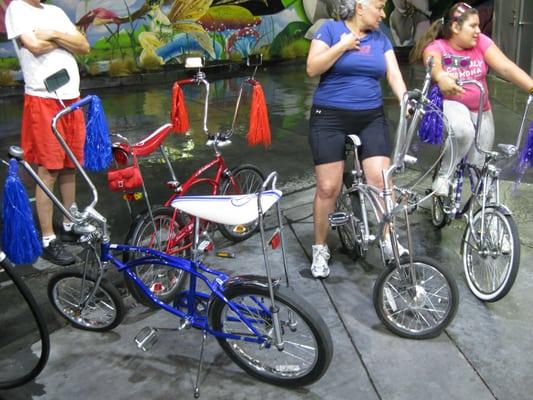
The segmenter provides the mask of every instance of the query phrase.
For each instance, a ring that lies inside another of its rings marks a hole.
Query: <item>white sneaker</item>
[[[388,236],[383,240],[382,245],[383,243],[383,249],[385,260],[386,261],[388,262],[394,259],[394,253],[392,248],[392,244],[389,236]],[[399,241],[398,242],[397,240],[399,256],[409,255],[409,251],[407,248],[403,247]]]
[[[329,276],[330,270],[328,265],[328,261],[330,258],[330,254],[329,249],[327,245],[313,245],[312,247],[313,259],[311,267],[311,271],[314,278],[325,278]]]
[[[449,190],[450,184],[449,180],[446,177],[438,175],[432,184],[432,189],[435,193],[435,195],[442,196],[448,196],[449,194]]]

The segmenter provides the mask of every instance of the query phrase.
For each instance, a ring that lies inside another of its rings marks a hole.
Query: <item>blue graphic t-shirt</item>
[[[328,107],[347,110],[361,110],[379,108],[383,102],[380,84],[380,79],[384,77],[386,73],[385,53],[392,50],[392,44],[385,34],[378,30],[368,32],[361,40],[359,50],[346,51],[333,65],[330,69],[321,75],[320,81],[313,98],[313,104]],[[335,21],[331,20],[324,23],[317,31],[314,38],[322,41],[331,47],[339,41],[343,33],[351,33],[344,21]]]

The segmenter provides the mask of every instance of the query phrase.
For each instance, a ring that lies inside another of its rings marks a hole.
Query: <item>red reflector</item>
[[[155,293],[159,292],[163,290],[163,285],[159,282],[155,283],[154,283],[151,288],[151,291]]]
[[[279,230],[277,230],[270,239],[269,243],[272,249],[277,249],[279,246],[281,242],[281,235]]]

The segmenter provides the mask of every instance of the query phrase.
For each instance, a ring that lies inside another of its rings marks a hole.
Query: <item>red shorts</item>
[[[51,128],[51,123],[53,116],[63,109],[59,101],[55,99],[26,95],[24,97],[24,106],[22,122],[21,145],[24,152],[24,159],[29,163],[40,165],[49,170],[57,170],[65,168],[74,168],[74,164],[68,157],[58,141]],[[79,109],[64,116],[58,121],[57,128],[79,162],[83,165],[83,152],[85,140],[85,123],[83,111]],[[79,99],[64,100],[65,105],[71,104]]]

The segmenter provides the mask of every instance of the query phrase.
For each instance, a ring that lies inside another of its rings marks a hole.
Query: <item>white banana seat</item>
[[[258,218],[258,199],[259,193],[254,194],[238,195],[186,196],[178,197],[172,201],[171,206],[193,216],[216,223],[228,225],[248,224]],[[263,213],[270,209],[282,197],[282,192],[278,190],[267,190],[262,193],[261,198],[261,208]]]

